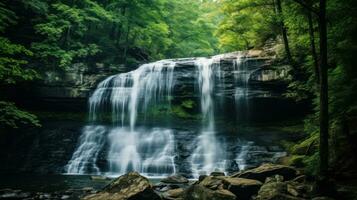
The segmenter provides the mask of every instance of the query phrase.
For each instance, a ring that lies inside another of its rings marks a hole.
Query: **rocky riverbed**
[[[47,193],[41,192],[27,192],[19,190],[4,189],[0,190],[0,199],[73,199],[96,200],[236,200],[271,200],[275,199],[290,200],[303,200],[307,199],[320,200],[326,200],[331,198],[317,195],[315,182],[309,181],[307,177],[298,170],[292,167],[274,164],[264,164],[259,167],[245,170],[228,175],[221,172],[214,172],[209,175],[201,175],[198,180],[190,180],[180,175],[173,175],[160,180],[160,182],[153,182],[136,172],[131,172],[114,179],[102,188],[97,190],[92,187],[86,187],[79,189],[70,189],[60,192],[56,191]]]
[[[318,196],[316,192],[316,187],[313,183],[308,181],[305,175],[304,175],[296,169],[288,166],[271,164],[264,164],[259,167],[238,172],[228,176],[220,172],[216,172],[212,173],[208,176],[204,175],[200,176],[199,180],[190,181],[184,177],[179,175],[171,176],[154,185],[150,184],[148,179],[135,172],[128,173],[114,180],[102,190],[94,194],[87,195],[82,199],[87,200],[124,200],[128,199],[133,200],[223,200],[233,200],[237,199],[242,200],[271,200],[276,199],[297,200],[312,199],[316,200],[329,199],[331,198]]]

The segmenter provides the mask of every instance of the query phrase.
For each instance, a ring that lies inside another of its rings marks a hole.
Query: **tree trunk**
[[[327,180],[328,176],[328,169],[329,165],[328,161],[329,157],[328,137],[329,137],[328,131],[329,125],[328,102],[328,74],[327,51],[327,35],[326,12],[326,0],[320,0],[319,17],[319,24],[320,46],[320,105],[320,143],[319,147],[320,165],[319,173],[321,180]]]
[[[283,16],[282,9],[281,0],[275,0],[276,13],[277,13],[279,20],[279,22],[283,38],[283,40],[286,56],[288,60],[289,64],[291,64],[295,69],[296,67],[296,65],[294,63],[292,58],[290,49],[289,44],[287,33],[287,30],[283,20]]]
[[[313,28],[313,17],[311,11],[307,11],[307,15],[309,26],[310,45],[311,52],[314,64],[315,72],[315,73],[317,84],[319,84],[320,80],[319,76],[320,76],[318,60],[318,58],[315,45],[314,26]]]

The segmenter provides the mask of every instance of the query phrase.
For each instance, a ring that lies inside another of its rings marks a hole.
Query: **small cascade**
[[[242,142],[238,142],[241,143],[241,147],[240,152],[237,156],[236,160],[235,158],[237,164],[238,164],[239,169],[242,170],[246,169],[247,165],[246,161],[250,148],[253,144],[253,142],[247,142],[246,144],[242,144]]]
[[[249,76],[252,72],[253,71],[249,69],[247,64],[244,59],[244,56],[240,54],[239,54],[236,59],[235,59],[233,64],[234,66],[234,77],[236,84],[235,93],[235,97],[236,101],[238,101],[242,99],[248,99],[249,91],[248,83],[249,81]]]
[[[90,110],[90,120],[96,122],[103,112],[109,111],[112,115],[112,120],[114,123],[118,123],[122,126],[127,125],[126,122],[129,121],[129,127],[133,130],[136,124],[137,115],[139,110],[145,112],[149,105],[154,105],[163,100],[167,100],[171,95],[172,89],[174,85],[174,78],[173,74],[175,65],[173,61],[165,60],[142,65],[137,69],[127,73],[123,73],[109,77],[99,84],[97,88],[89,100]]]
[[[192,155],[192,171],[195,178],[202,174],[207,174],[213,171],[225,171],[224,166],[218,162],[225,159],[222,156],[220,149],[221,146],[218,142],[215,135],[214,114],[214,104],[213,95],[214,83],[215,79],[214,72],[217,72],[218,76],[221,77],[220,66],[219,64],[220,60],[217,56],[209,59],[207,58],[201,58],[196,60],[195,65],[197,66],[198,74],[198,83],[200,92],[201,104],[201,109],[203,118],[202,121],[202,126],[201,135],[197,139],[196,148]],[[218,61],[218,65],[214,66]]]
[[[96,162],[99,152],[102,148],[104,144],[105,140],[105,134],[104,136],[106,130],[104,126],[85,126],[82,131],[82,135],[80,136],[79,141],[80,145],[73,154],[71,159],[65,167],[67,174],[84,174],[86,173],[99,174],[101,170],[97,167]]]

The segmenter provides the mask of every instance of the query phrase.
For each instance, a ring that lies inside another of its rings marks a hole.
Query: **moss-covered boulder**
[[[199,184],[197,184],[190,186],[185,192],[185,193],[183,197],[184,200],[236,200],[236,196],[231,192],[227,190],[223,189],[219,189],[215,190],[209,189],[204,186]]]
[[[151,185],[148,179],[142,176],[136,172],[132,172],[119,177],[114,180],[100,192],[92,195],[87,196],[82,199],[86,200],[161,200],[161,197],[153,190]]]
[[[182,188],[175,188],[177,189],[172,189],[167,191],[162,194],[163,199],[166,200],[181,200],[183,199],[184,189]]]
[[[220,177],[220,179],[222,179],[224,186],[225,189],[227,189],[236,195],[238,200],[250,200],[253,195],[257,194],[261,186],[263,185],[262,182],[256,180],[241,178],[224,177]]]
[[[189,182],[189,180],[183,176],[181,175],[173,175],[168,177],[167,177],[161,180],[161,182],[165,183],[174,184],[184,184]]]
[[[218,190],[223,189],[228,190],[234,194],[236,195],[237,199],[242,200],[250,200],[253,195],[257,194],[258,191],[262,185],[263,184],[259,181],[250,179],[240,178],[236,178],[224,176],[208,176],[198,183],[201,185],[207,188],[214,190]]]
[[[284,177],[284,180],[290,180],[294,178],[298,175],[298,171],[295,168],[283,165],[269,164],[264,164],[256,168],[240,172],[237,173],[232,175],[232,177],[243,178],[258,180],[262,182],[264,182],[266,178],[272,176],[279,175]]]

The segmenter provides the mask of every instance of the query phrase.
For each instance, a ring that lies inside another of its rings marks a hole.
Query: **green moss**
[[[304,166],[305,164],[305,170],[306,174],[311,175],[316,175],[318,174],[319,164],[319,153],[317,152],[316,151],[313,155],[309,156],[305,156],[303,160]]]
[[[306,163],[304,161],[306,158],[306,156],[300,155],[294,155],[290,157],[288,162],[288,166],[289,165],[296,167],[301,168],[305,167]]]
[[[148,116],[156,118],[165,118],[170,117],[174,118],[177,117],[185,119],[195,119],[199,118],[199,115],[194,113],[193,111],[194,111],[196,105],[194,101],[190,99],[186,99],[186,100],[175,102],[175,104],[171,105],[169,103],[165,103],[153,106],[150,107],[147,111],[146,116]]]
[[[314,134],[310,137],[309,137],[300,143],[295,145],[291,147],[290,151],[292,154],[299,155],[310,155],[317,150],[318,136],[317,134]]]
[[[173,114],[181,118],[190,118],[190,114],[185,111],[181,106],[174,106],[172,109],[172,114]]]
[[[191,100],[184,100],[181,104],[182,107],[188,109],[193,109],[195,105],[195,102]]]

